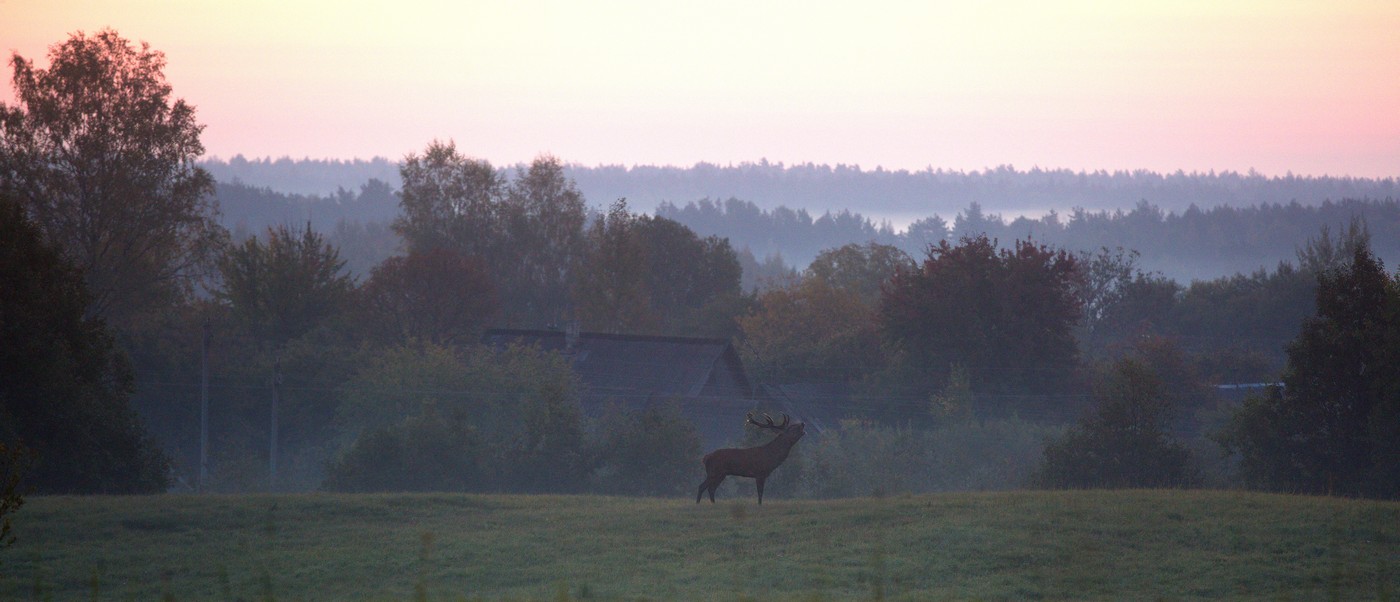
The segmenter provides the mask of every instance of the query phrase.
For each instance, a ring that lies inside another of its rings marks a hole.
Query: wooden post
[[[195,491],[202,491],[203,487],[207,480],[208,462],[208,382],[209,378],[208,361],[208,351],[210,339],[211,325],[207,317],[202,324],[201,359],[200,436],[199,476]]]
[[[278,411],[280,403],[280,386],[282,382],[282,377],[280,369],[280,353],[274,362],[273,393],[270,422],[269,489],[275,490],[277,478],[278,432]]]

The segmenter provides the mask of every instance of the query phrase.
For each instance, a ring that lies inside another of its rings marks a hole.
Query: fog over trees
[[[974,202],[989,211],[1011,215],[1039,214],[1053,208],[1062,212],[1078,207],[1093,210],[1115,210],[1144,200],[1167,211],[1182,211],[1192,205],[1204,208],[1226,205],[1240,207],[1265,203],[1318,203],[1327,199],[1400,197],[1400,180],[1338,176],[1223,172],[1080,171],[1004,165],[969,171],[929,168],[913,171],[844,165],[771,163],[764,161],[727,166],[701,162],[691,166],[597,166],[567,165],[565,171],[587,197],[593,200],[627,198],[636,210],[649,213],[662,202],[681,203],[703,198],[750,200],[769,210],[782,206],[819,213],[844,209],[899,221],[936,214],[950,215]],[[240,155],[229,159],[210,158],[201,164],[218,179],[295,194],[326,195],[376,178],[398,187],[396,161],[382,158],[344,160],[247,158]]]
[[[1373,234],[1373,250],[1382,260],[1400,261],[1400,181],[1394,179],[1222,173],[1081,172],[1003,167],[972,172],[932,170],[914,172],[839,166],[759,163],[734,166],[700,164],[690,167],[588,167],[564,164],[563,171],[599,214],[617,198],[625,198],[633,211],[670,218],[702,235],[727,237],[736,250],[749,252],[757,262],[779,255],[788,267],[804,268],[820,251],[850,243],[881,242],[917,255],[941,239],[983,233],[1002,241],[1027,237],[1076,251],[1122,246],[1140,251],[1142,265],[1185,283],[1275,267],[1280,260],[1291,260],[1298,243],[1325,226],[1335,227],[1358,215],[1366,220]],[[310,221],[325,232],[337,228],[342,220],[357,227],[391,221],[398,213],[393,193],[401,186],[395,162],[382,159],[346,161],[236,158],[204,160],[201,165],[217,178],[226,227],[256,230],[270,225]],[[359,267],[354,252],[346,254],[354,271]]]
[[[52,47],[54,63],[104,67],[39,73],[20,56],[12,60],[21,102],[0,107],[0,309],[0,476],[18,473],[39,493],[294,490],[675,494],[694,489],[703,421],[734,420],[727,438],[750,445],[767,439],[738,420],[745,409],[800,413],[813,432],[767,485],[782,495],[818,497],[977,488],[1218,486],[1394,497],[1400,468],[1394,442],[1400,383],[1400,283],[1383,258],[1400,256],[1400,212],[1391,181],[1222,174],[1079,174],[1001,169],[971,174],[769,165],[581,171],[548,154],[518,166],[496,166],[435,140],[401,162],[211,161],[195,166],[202,127],[162,78],[163,55],[106,31]],[[610,386],[586,383],[579,330],[596,339],[664,344],[665,353],[614,361]],[[896,201],[850,206],[888,217],[911,189],[927,195],[902,229],[846,210],[816,214],[811,208],[855,189]],[[688,357],[706,378],[680,395],[641,382]],[[610,174],[663,196],[634,205],[622,188],[583,188],[595,174]],[[362,175],[312,195],[271,186],[349,172]],[[483,335],[493,328],[540,334],[561,344],[524,346]],[[1076,210],[1010,219],[1018,207],[1051,207],[1051,197],[1076,203]],[[137,252],[120,262],[94,251],[112,247]],[[953,190],[956,207],[939,210],[937,190]],[[145,83],[112,91],[110,80]]]

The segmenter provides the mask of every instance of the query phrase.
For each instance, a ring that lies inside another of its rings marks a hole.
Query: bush
[[[366,432],[331,468],[325,484],[328,490],[350,492],[411,491],[482,491],[484,470],[481,443],[473,428],[460,415],[444,417],[424,415],[410,418],[397,425]]]
[[[1099,487],[1114,488],[1188,486],[1199,484],[1200,478],[1190,453],[1182,444],[1169,438],[1165,433],[1171,408],[1163,382],[1144,365],[1134,360],[1126,359],[1118,361],[1112,370],[1100,383],[1096,394],[1100,402],[1096,412],[1085,418],[1062,437],[1047,444],[1044,453],[1044,461],[1033,480],[1036,485],[1055,488],[1082,488]]]
[[[801,497],[823,498],[853,496],[873,496],[927,492],[1013,489],[1024,485],[1041,453],[1043,439],[1058,432],[1059,428],[1011,418],[985,421],[959,420],[931,429],[882,426],[868,422],[845,421],[839,431],[829,431],[808,439],[797,449],[803,465],[798,489]]]
[[[594,475],[595,489],[602,493],[630,495],[665,496],[687,493],[693,488],[701,456],[700,439],[693,424],[682,417],[675,404],[658,404],[634,412],[614,407],[601,420],[598,435],[599,453]]]
[[[483,348],[465,352],[428,344],[391,350],[354,378],[347,387],[346,401],[336,414],[342,448],[324,487],[346,490],[455,490],[533,492],[578,492],[587,486],[588,472],[577,393],[577,378],[559,356],[530,348],[513,348],[498,352]],[[419,474],[408,476],[395,473],[411,471]],[[439,469],[424,465],[440,463]]]
[[[0,550],[13,544],[14,538],[11,534],[12,524],[12,514],[25,504],[20,486],[21,478],[30,463],[32,452],[20,443],[7,445],[0,440]]]

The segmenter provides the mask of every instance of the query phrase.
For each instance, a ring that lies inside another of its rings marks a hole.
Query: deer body
[[[781,425],[776,424],[765,414],[766,424],[754,421],[750,413],[748,422],[762,428],[779,431],[777,438],[762,446],[739,449],[728,448],[716,450],[704,456],[703,461],[707,476],[701,484],[697,493],[697,504],[708,490],[711,503],[715,502],[714,493],[725,478],[731,476],[755,478],[759,505],[761,506],[766,478],[787,458],[792,448],[805,433],[805,423],[790,424],[786,414]]]

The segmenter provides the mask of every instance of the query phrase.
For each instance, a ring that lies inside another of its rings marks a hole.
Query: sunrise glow
[[[174,93],[197,106],[210,156],[399,157],[437,139],[455,139],[464,152],[508,164],[546,152],[583,165],[769,161],[859,164],[864,167],[977,169],[1004,164],[1082,169],[1225,170],[1388,177],[1400,175],[1400,5],[1381,1],[1301,2],[599,2],[293,2],[0,0],[0,49],[46,63],[46,48],[73,33],[109,27],[166,53]],[[7,72],[0,98],[12,100]]]

